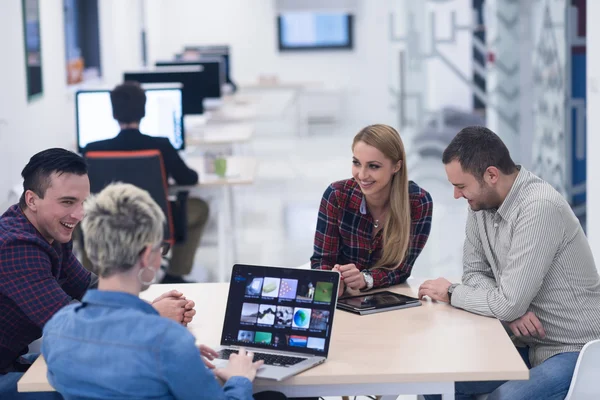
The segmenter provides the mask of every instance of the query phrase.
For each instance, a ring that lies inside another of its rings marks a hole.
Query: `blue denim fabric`
[[[128,398],[161,400],[182,399],[252,399],[252,383],[245,377],[232,377],[222,388],[211,371],[204,365],[193,335],[183,326],[160,316],[152,306],[135,296],[121,292],[89,290],[84,297],[81,304],[73,304],[62,309],[45,325],[42,352],[48,365],[48,380],[67,399],[121,399]]]
[[[563,400],[568,392],[579,352],[569,352],[556,355],[548,359],[538,366],[531,368],[528,358],[528,348],[518,348],[519,352],[530,370],[530,380],[518,381],[507,381],[456,382],[455,387],[455,400],[474,400],[478,395],[490,393],[486,400]],[[425,400],[440,400],[442,396],[436,395],[425,395]]]

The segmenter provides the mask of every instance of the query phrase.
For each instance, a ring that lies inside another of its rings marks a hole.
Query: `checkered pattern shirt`
[[[332,183],[325,191],[320,206],[314,243],[314,253],[311,259],[311,268],[331,270],[335,264],[342,264],[354,263],[359,270],[372,268],[380,258],[383,245],[382,229],[372,238],[373,226],[373,219],[368,212],[365,199],[357,182],[352,179]],[[409,185],[409,198],[411,210],[411,225],[409,245],[406,257],[395,270],[389,270],[376,268],[370,270],[374,281],[373,288],[379,288],[402,283],[410,276],[414,263],[427,242],[431,227],[433,205],[431,195],[410,180]]]
[[[27,351],[28,344],[41,337],[44,324],[60,309],[68,304],[73,299],[81,299],[90,282],[90,273],[83,268],[72,252],[72,242],[65,244],[49,243],[28,220],[18,205],[12,205],[0,218],[0,371],[8,367]]]

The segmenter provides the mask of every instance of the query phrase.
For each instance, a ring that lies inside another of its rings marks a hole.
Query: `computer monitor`
[[[183,60],[157,61],[155,64],[158,72],[168,68],[187,67],[199,67],[202,69],[201,80],[198,84],[199,95],[200,93],[202,98],[217,99],[221,98],[222,94],[222,88],[226,81],[225,64],[222,58],[218,57],[206,57],[202,56],[197,60]]]
[[[164,68],[153,70],[130,71],[124,73],[124,81],[136,81],[143,84],[146,83],[179,83],[183,85],[183,91],[182,98],[184,115],[195,114],[204,114],[203,100],[205,96],[204,91],[203,74],[204,70],[203,66],[195,65],[187,66],[175,66],[168,68]]]
[[[280,51],[313,50],[344,49],[353,49],[353,16],[349,14],[332,12],[328,13],[308,12],[287,12],[278,16],[278,42]]]
[[[234,87],[236,87],[231,77],[231,55],[229,46],[225,45],[205,45],[193,46],[185,46],[183,52],[177,55],[177,59],[183,61],[193,61],[202,56],[219,56],[223,58],[225,66],[225,72],[226,82]]]
[[[144,134],[157,137],[167,137],[177,150],[181,150],[185,148],[182,106],[182,90],[179,84],[179,87],[159,87],[145,88],[146,98],[145,117],[141,120],[140,131]],[[119,123],[113,118],[112,107],[109,88],[101,90],[81,90],[76,92],[76,116],[78,149],[81,153],[89,143],[114,138],[120,131]]]

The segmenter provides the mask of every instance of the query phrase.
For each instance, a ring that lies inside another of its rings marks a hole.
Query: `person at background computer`
[[[332,183],[325,191],[320,206],[314,242],[314,253],[311,259],[311,268],[316,269],[334,269],[341,273],[340,295],[348,288],[356,290],[365,290],[403,283],[410,275],[415,261],[426,244],[431,228],[433,205],[431,196],[414,182],[409,181],[404,146],[398,132],[390,126],[379,124],[363,128],[354,138],[352,145],[352,178]]]
[[[82,221],[86,252],[99,276],[98,290],[88,290],[80,304],[74,304],[61,309],[45,324],[42,351],[48,367],[48,378],[53,387],[68,400],[73,398],[200,399],[252,399],[252,382],[262,361],[252,362],[253,354],[241,349],[239,354],[232,354],[227,367],[210,371],[210,363],[203,360],[203,354],[210,359],[218,354],[206,346],[196,347],[194,336],[185,327],[159,315],[149,304],[139,298],[139,294],[154,282],[164,251],[163,233],[164,213],[147,192],[130,184],[119,183],[110,185],[85,203],[86,218]],[[225,381],[224,387],[220,386],[215,376]]]
[[[84,154],[90,151],[130,151],[155,149],[160,151],[162,156],[167,175],[174,180],[177,185],[195,185],[198,181],[198,174],[187,166],[173,146],[168,138],[154,137],[142,134],[139,129],[141,120],[145,117],[146,94],[137,82],[126,82],[115,87],[110,94],[113,111],[113,116],[119,123],[121,131],[115,138],[91,143],[85,147]],[[170,264],[162,283],[186,283],[183,277],[191,272],[196,251],[209,215],[209,206],[203,199],[189,197],[187,201],[187,238],[184,243],[178,243],[173,246]]]
[[[83,204],[90,191],[86,162],[82,157],[65,149],[53,148],[35,154],[21,172],[23,179],[23,192],[18,204],[11,206],[0,218],[0,396],[1,400],[40,398],[55,398],[52,394],[39,393],[33,394],[17,393],[17,382],[39,355],[29,350],[29,344],[41,337],[43,326],[57,311],[71,302],[81,299],[88,288],[95,286],[97,279],[96,275],[83,268],[73,253],[72,233],[84,216]],[[151,305],[163,315],[185,324],[191,321],[195,313],[193,301],[187,301],[180,292],[170,291],[156,299]]]
[[[470,207],[466,224],[466,238],[464,243],[462,283],[452,283],[444,278],[424,282],[419,290],[419,297],[427,296],[473,313],[496,318],[505,323],[515,335],[519,352],[530,370],[529,380],[501,382],[459,382],[455,384],[457,399],[474,399],[478,394],[491,393],[487,400],[563,399],[567,394],[580,350],[588,342],[600,338],[600,280],[588,242],[580,223],[565,198],[549,184],[513,161],[506,146],[496,134],[484,127],[472,126],[460,131],[442,154],[449,182],[454,185],[454,198],[466,198]],[[426,396],[427,399],[439,399],[441,396]]]

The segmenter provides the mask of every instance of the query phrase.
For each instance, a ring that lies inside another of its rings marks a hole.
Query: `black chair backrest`
[[[88,172],[91,188],[91,193],[97,193],[113,182],[129,183],[147,191],[162,209],[165,214],[167,222],[164,227],[164,241],[174,244],[174,236],[173,219],[168,198],[168,184],[161,153],[157,150],[145,150],[141,151],[96,151],[88,152],[85,156],[88,163]]]

